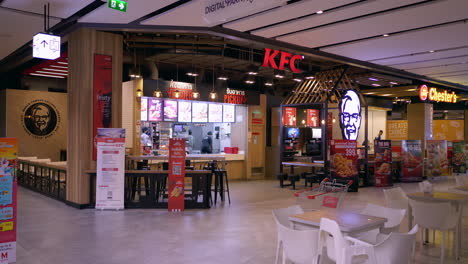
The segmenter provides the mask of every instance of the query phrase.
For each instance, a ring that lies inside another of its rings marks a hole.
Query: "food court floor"
[[[218,205],[210,210],[190,210],[183,213],[173,214],[163,210],[128,210],[117,212],[110,211],[78,210],[23,188],[19,188],[18,253],[17,264],[106,264],[153,263],[158,264],[175,263],[274,263],[276,244],[276,230],[271,210],[295,204],[294,191],[288,188],[279,189],[277,181],[256,181],[252,182],[230,182],[232,204]],[[343,205],[350,210],[360,210],[367,203],[385,204],[382,188],[360,188],[359,193],[348,193]],[[440,249],[440,234],[436,245],[421,246],[418,242],[414,263],[439,263]],[[462,259],[459,263],[468,263],[468,219],[464,220],[464,240],[462,244]],[[407,192],[417,191],[417,184],[398,184]],[[436,183],[436,189],[446,189],[453,181]],[[448,250],[445,263],[455,263],[452,253]],[[403,223],[405,232],[407,223]]]

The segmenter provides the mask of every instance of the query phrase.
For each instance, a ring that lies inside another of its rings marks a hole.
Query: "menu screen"
[[[178,122],[191,122],[192,120],[192,104],[191,102],[183,101],[179,101],[178,110]]]
[[[161,99],[157,99],[149,98],[148,103],[149,114],[148,119],[150,121],[162,121],[163,119],[163,104],[163,100]]]
[[[223,120],[223,105],[221,104],[209,104],[209,122],[214,122],[221,123]]]
[[[148,119],[148,98],[144,97],[142,97],[141,100],[141,115],[140,120],[143,121],[147,121]]]
[[[177,121],[177,115],[178,105],[176,100],[165,100],[164,103],[164,121]]]
[[[192,122],[208,122],[208,104],[206,103],[193,102],[192,105]]]
[[[226,123],[231,123],[235,122],[235,106],[233,105],[223,105],[223,122]]]

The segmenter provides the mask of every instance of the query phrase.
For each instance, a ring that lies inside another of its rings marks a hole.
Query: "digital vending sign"
[[[178,122],[191,122],[192,120],[192,103],[189,101],[179,101],[178,110]]]
[[[164,121],[177,121],[178,107],[178,101],[174,100],[164,100]]]
[[[163,100],[161,99],[149,98],[148,101],[148,121],[163,121]]]

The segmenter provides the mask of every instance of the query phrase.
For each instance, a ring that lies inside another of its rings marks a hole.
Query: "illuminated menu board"
[[[208,111],[209,122],[213,122],[220,123],[223,121],[223,109],[222,104],[209,104]]]
[[[148,117],[148,98],[144,97],[141,97],[141,115],[140,120],[143,121],[147,121]]]
[[[183,101],[179,101],[178,110],[178,122],[191,122],[192,120],[192,104],[191,102]]]
[[[174,100],[164,100],[164,121],[177,121],[178,107],[178,101]]]
[[[226,123],[231,123],[235,122],[235,106],[233,105],[229,105],[225,104],[224,106],[223,104],[223,122]]]
[[[148,119],[150,121],[162,121],[163,119],[163,101],[164,100],[160,99],[149,98],[148,103],[148,108],[149,112]]]
[[[208,103],[194,102],[192,104],[192,122],[208,122]]]

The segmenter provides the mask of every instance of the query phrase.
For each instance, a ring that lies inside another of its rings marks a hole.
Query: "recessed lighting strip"
[[[62,76],[54,75],[43,74],[31,73],[28,75],[39,76],[46,77],[59,78],[63,79],[66,77]]]

